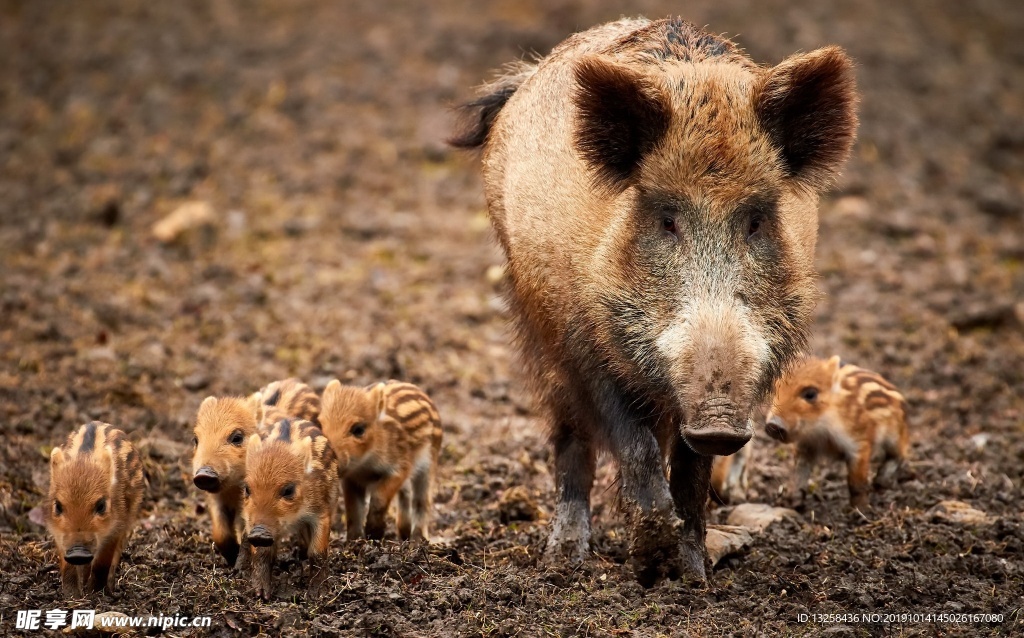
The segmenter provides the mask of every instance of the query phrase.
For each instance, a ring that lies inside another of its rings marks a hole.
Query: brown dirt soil
[[[91,608],[137,614],[213,615],[212,634],[453,636],[640,635],[964,635],[1024,633],[1024,329],[1024,13],[1014,0],[970,2],[640,1],[627,10],[654,17],[675,13],[736,37],[757,61],[774,63],[795,51],[838,42],[856,58],[862,95],[860,140],[838,189],[822,204],[815,349],[881,371],[905,391],[911,406],[913,474],[894,491],[873,494],[867,511],[849,511],[841,467],[819,471],[817,492],[798,518],[774,524],[744,554],[724,559],[705,588],[667,581],[645,592],[627,570],[623,522],[614,505],[613,469],[605,467],[595,495],[595,553],[578,571],[547,569],[538,561],[554,499],[544,435],[517,378],[498,291],[487,271],[502,259],[489,234],[477,162],[443,147],[451,121],[448,109],[498,66],[532,51],[545,52],[572,32],[619,16],[623,6],[570,0],[388,2],[23,2],[0,3],[0,468],[0,634],[12,634],[16,609]],[[333,542],[332,577],[321,597],[306,597],[298,558],[288,551],[278,570],[277,599],[264,605],[216,558],[188,471],[190,422],[207,394],[241,394],[290,374],[323,386],[332,376],[362,382],[398,376],[430,391],[444,416],[446,437],[437,489],[435,543],[425,548]],[[46,492],[48,450],[90,418],[118,424],[143,446],[151,487],[113,595],[68,601],[60,595],[50,539],[28,516]],[[749,499],[782,504],[792,451],[757,435]],[[999,613],[1003,623],[800,623],[798,613]],[[215,226],[166,246],[151,239],[150,226],[183,202],[207,200],[215,210]],[[989,525],[966,527],[938,521],[927,511],[946,498],[964,500],[993,518]]]

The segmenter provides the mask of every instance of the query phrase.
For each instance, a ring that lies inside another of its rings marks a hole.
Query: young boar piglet
[[[196,487],[207,492],[207,508],[211,515],[213,539],[218,552],[233,566],[245,541],[241,536],[241,486],[245,473],[246,443],[254,433],[267,431],[274,423],[284,418],[315,419],[319,412],[319,399],[313,389],[296,379],[272,382],[261,391],[247,397],[207,397],[200,406],[194,430],[193,481]],[[244,560],[248,553],[242,552],[243,564],[238,568],[245,569]]]
[[[466,107],[466,126],[452,144],[481,149],[485,194],[492,223],[507,258],[507,295],[522,359],[550,425],[557,500],[546,554],[557,564],[582,560],[589,549],[591,493],[599,451],[606,451],[618,462],[621,506],[626,515],[633,568],[643,584],[689,572],[703,579],[706,569],[706,511],[713,456],[735,454],[752,436],[749,419],[792,358],[803,348],[817,295],[814,278],[818,196],[834,180],[854,142],[856,123],[853,63],[840,48],[832,46],[793,55],[773,67],[756,64],[729,40],[676,18],[653,20],[621,19],[571,36],[536,64],[522,64],[483,89],[481,97]]]
[[[301,559],[309,558],[312,577],[311,586],[318,586],[324,577],[323,566],[328,553],[332,515],[338,505],[338,462],[329,442],[319,429],[310,421],[285,419],[276,423],[264,438],[254,434],[248,441],[243,498],[244,535],[251,553],[252,581],[258,595],[267,600],[271,593],[271,574],[277,551],[286,538],[293,534],[297,536]]]
[[[909,441],[904,398],[892,384],[876,373],[841,362],[837,355],[827,360],[810,357],[801,361],[778,382],[772,408],[767,418],[766,432],[777,441],[796,444],[797,452],[793,488],[795,496],[802,497],[814,463],[820,458],[845,461],[848,469],[848,485],[852,506],[859,507],[867,505],[870,465],[873,455],[884,459],[875,481],[881,486],[891,480],[900,463],[905,459]]]
[[[90,422],[69,436],[64,446],[53,448],[51,455],[51,478],[46,523],[55,540],[63,589],[67,596],[81,595],[91,576],[91,589],[111,591],[116,570],[127,539],[136,522],[145,486],[140,456],[123,432],[105,423]]]
[[[376,384],[365,388],[344,386],[336,379],[325,388],[321,421],[325,433],[339,457],[345,502],[348,538],[383,539],[389,505],[397,492],[398,498],[397,528],[400,539],[428,540],[432,479],[442,440],[442,429],[439,413],[430,398],[417,386],[397,381]],[[367,512],[367,492],[370,506]]]

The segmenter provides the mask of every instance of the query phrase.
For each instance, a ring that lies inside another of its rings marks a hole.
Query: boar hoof
[[[632,532],[630,551],[631,561],[637,581],[645,588],[651,587],[662,579],[676,580],[682,578],[703,582],[705,578],[705,558],[703,550],[684,541],[685,531],[683,521],[670,512],[651,511],[643,513],[635,512],[630,525]]]
[[[567,560],[570,565],[578,565],[584,561],[589,551],[590,527],[590,515],[589,508],[585,504],[569,501],[559,503],[545,551],[545,558],[547,563],[553,566],[565,565]]]
[[[713,419],[711,420],[700,420],[695,423],[684,425],[681,429],[682,436],[691,449],[699,454],[706,455],[728,456],[740,450],[753,437],[753,429],[748,419],[738,423],[732,419]]]

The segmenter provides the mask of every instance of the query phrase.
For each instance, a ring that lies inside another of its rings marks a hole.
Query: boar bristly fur
[[[622,505],[631,522],[631,552],[638,577],[645,583],[686,571],[705,575],[705,511],[713,455],[733,454],[753,436],[748,417],[803,345],[816,299],[813,265],[816,240],[818,192],[835,177],[853,142],[856,126],[853,64],[838,47],[794,55],[773,68],[756,65],[729,41],[680,20],[623,19],[572,36],[535,65],[494,84],[502,93],[479,101],[458,141],[482,148],[485,193],[493,224],[508,261],[508,296],[524,365],[550,421],[558,502],[548,546],[549,556],[581,560],[589,547],[590,497],[598,449],[608,449],[619,463]]]
[[[113,589],[113,579],[128,537],[138,517],[141,500],[145,489],[141,460],[137,451],[122,431],[104,423],[90,422],[69,436],[64,446],[54,448],[51,454],[51,481],[45,522],[55,541],[63,590],[66,596],[82,595],[87,582],[94,591]]]

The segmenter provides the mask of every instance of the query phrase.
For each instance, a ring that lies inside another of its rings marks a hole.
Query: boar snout
[[[251,544],[256,547],[268,547],[274,544],[274,536],[269,529],[262,525],[257,525],[248,533],[248,539]]]
[[[753,437],[753,430],[747,418],[741,414],[733,402],[726,399],[710,399],[699,405],[692,418],[681,427],[681,434],[688,445],[698,454],[725,456],[733,454],[742,448]]]
[[[195,472],[193,480],[196,487],[207,492],[216,493],[220,491],[221,487],[221,481],[217,472],[211,466],[204,466]]]
[[[92,562],[93,558],[93,555],[91,551],[82,545],[77,545],[69,548],[65,553],[64,557],[67,562],[73,565],[86,565]]]
[[[789,436],[788,428],[782,419],[778,415],[773,415],[766,421],[765,431],[771,438],[784,443],[788,442]]]

